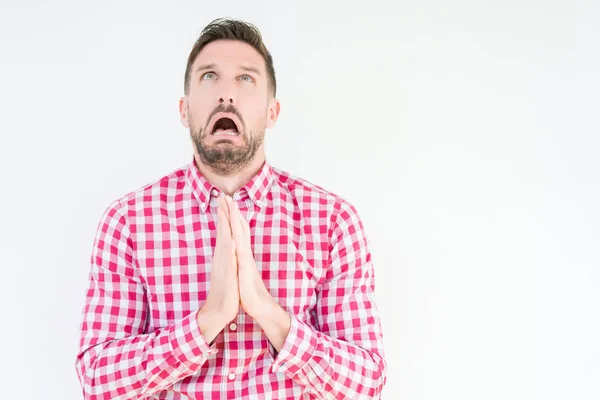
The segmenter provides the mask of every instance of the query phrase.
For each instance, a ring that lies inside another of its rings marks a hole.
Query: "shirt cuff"
[[[291,318],[290,330],[282,348],[278,354],[269,341],[269,350],[274,360],[271,369],[273,373],[283,373],[290,378],[294,378],[305,366],[311,358],[313,353],[317,346],[318,340],[316,332],[306,324],[288,312]],[[306,375],[304,370],[302,376]]]
[[[176,357],[182,364],[201,363],[210,356],[217,353],[216,344],[210,345],[205,341],[197,321],[197,312],[192,312],[175,324],[169,336],[169,341]]]

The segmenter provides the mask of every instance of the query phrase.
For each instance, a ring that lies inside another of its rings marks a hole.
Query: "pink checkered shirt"
[[[265,163],[259,172],[233,196],[250,225],[254,258],[267,288],[280,305],[292,316],[291,328],[281,351],[277,353],[257,323],[240,308],[238,316],[225,327],[212,344],[206,343],[198,326],[196,313],[206,300],[210,282],[211,264],[216,238],[216,201],[221,192],[202,176],[193,161],[186,166],[113,202],[102,215],[94,243],[85,305],[82,312],[81,336],[76,368],[85,399],[377,399],[386,381],[386,364],[382,343],[382,330],[374,295],[374,272],[366,234],[356,210],[349,202],[315,185]]]

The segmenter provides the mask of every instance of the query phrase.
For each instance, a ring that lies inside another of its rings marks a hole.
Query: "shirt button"
[[[235,374],[231,373],[228,375],[229,380],[234,380],[235,378]]]
[[[237,325],[235,323],[231,323],[229,327],[230,329],[235,331],[237,329]]]

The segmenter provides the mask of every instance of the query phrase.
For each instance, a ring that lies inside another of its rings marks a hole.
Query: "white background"
[[[200,30],[220,15],[240,18],[257,24],[274,59],[283,111],[275,128],[267,132],[267,157],[271,163],[346,197],[357,207],[371,240],[389,369],[383,399],[600,399],[600,190],[598,181],[600,141],[600,6],[598,1],[431,1],[305,2],[295,6],[283,2],[231,1],[218,2],[78,1],[2,1],[0,8],[0,213],[1,397],[25,399],[81,399],[74,365],[94,232],[104,209],[113,200],[190,162],[192,151],[188,130],[180,126],[177,105],[182,92],[186,58]]]

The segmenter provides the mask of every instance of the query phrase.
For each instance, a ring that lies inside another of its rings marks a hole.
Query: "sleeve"
[[[192,312],[175,323],[150,333],[144,332],[148,314],[148,307],[145,289],[136,266],[130,232],[121,201],[115,201],[106,210],[98,226],[91,258],[91,268],[80,330],[80,343],[75,366],[85,399],[141,399],[152,395],[167,388],[176,382],[198,371],[207,358],[217,352],[216,347],[206,344],[198,325],[196,312]]]
[[[280,352],[276,354],[273,347],[269,349],[274,360],[272,367],[273,372],[281,372],[321,399],[378,399],[386,381],[387,366],[384,355],[382,329],[374,294],[374,271],[368,246],[369,242],[358,214],[351,204],[338,200],[331,233],[329,263],[325,281],[318,294],[316,312],[319,331],[292,315],[290,331]]]

